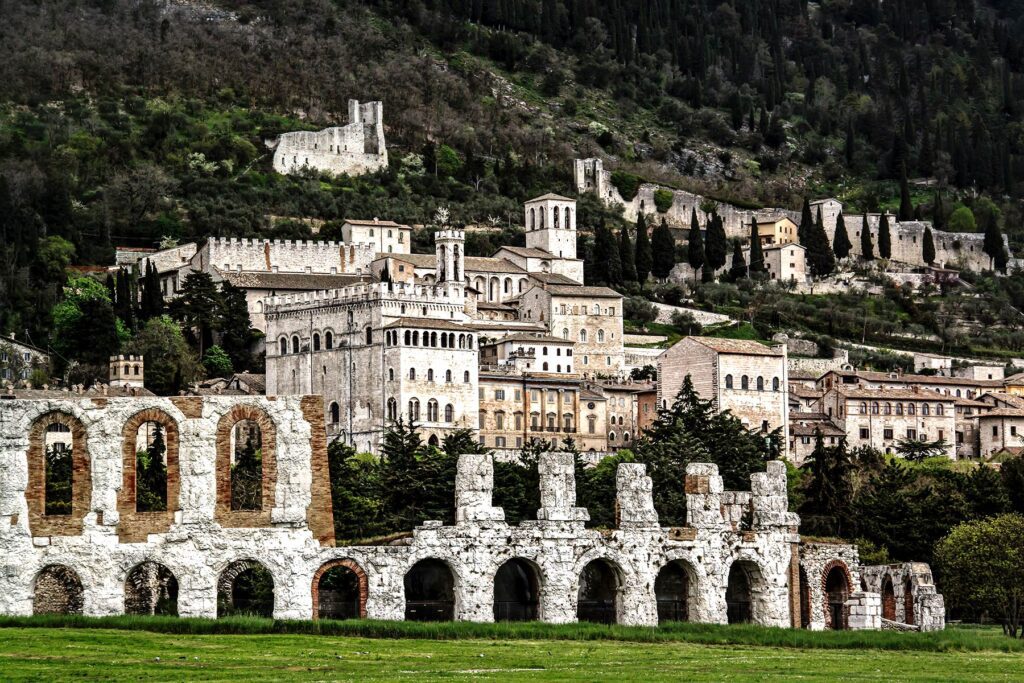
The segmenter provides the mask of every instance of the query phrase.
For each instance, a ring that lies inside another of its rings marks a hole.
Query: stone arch
[[[120,541],[125,543],[144,542],[149,534],[165,532],[169,530],[179,506],[180,478],[179,459],[179,430],[177,421],[163,410],[156,408],[146,408],[126,419],[122,432],[122,485],[117,497],[120,520],[117,529]],[[139,428],[149,422],[153,422],[161,426],[165,443],[166,473],[166,504],[163,511],[137,511],[137,453],[139,449],[137,441]]]
[[[458,579],[450,561],[436,557],[425,557],[412,564],[406,572],[403,579],[405,604],[405,619],[409,621],[450,621],[455,618],[458,605],[457,594]]]
[[[729,565],[728,578],[725,588],[725,598],[728,623],[760,623],[764,616],[766,595],[768,586],[762,569],[755,560],[744,557],[738,557]]]
[[[696,605],[701,587],[697,573],[692,563],[685,559],[680,558],[666,562],[658,572],[655,582],[655,593],[659,623],[671,621],[689,621],[696,612]]]
[[[82,583],[77,572],[69,566],[61,564],[51,564],[44,567],[37,574],[33,583],[33,614],[83,614],[84,608],[84,591]]]
[[[896,597],[892,578],[887,573],[883,579],[881,590],[882,612],[882,618],[892,621],[897,621],[896,606]]]
[[[625,581],[624,571],[618,562],[606,556],[598,556],[587,562],[577,574],[576,600],[577,604],[577,620],[611,624],[618,623],[621,619]]]
[[[543,586],[540,569],[533,560],[521,557],[513,557],[503,562],[494,574],[493,584],[494,588],[493,609],[494,621],[537,621],[540,616],[540,597]]]
[[[848,628],[848,612],[845,604],[854,589],[854,585],[847,564],[841,560],[833,559],[824,566],[820,577],[822,587],[824,619],[826,629],[842,630]]]
[[[236,404],[219,419],[216,440],[217,453],[216,468],[217,495],[214,519],[224,527],[270,527],[271,511],[275,504],[277,477],[276,452],[276,425],[269,415],[259,407],[243,404]],[[253,421],[260,427],[262,439],[262,497],[260,510],[232,510],[231,497],[232,431],[236,424],[246,420]]]
[[[51,411],[41,415],[34,420],[29,432],[29,448],[27,456],[28,472],[28,481],[25,493],[29,516],[30,533],[34,536],[74,536],[82,533],[85,517],[91,506],[92,491],[91,460],[88,449],[87,432],[83,424],[77,417],[63,411]],[[51,425],[59,425],[71,434],[71,477],[70,514],[46,514],[46,493],[47,431]]]
[[[124,610],[126,614],[141,615],[155,615],[178,616],[178,582],[172,571],[164,565],[154,561],[146,560],[136,565],[127,573],[124,584],[125,595],[124,602]]]
[[[230,563],[220,572],[217,583],[217,618],[239,614],[247,614],[272,618],[274,609],[275,584],[273,576],[269,569],[259,561],[245,558]]]
[[[348,558],[327,561],[313,575],[311,588],[314,619],[323,618],[341,619],[366,618],[366,603],[368,595],[368,579],[365,571],[355,560]]]

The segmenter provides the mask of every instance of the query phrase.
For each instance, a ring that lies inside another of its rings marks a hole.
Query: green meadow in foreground
[[[1024,643],[1003,637],[997,629],[952,629],[936,634],[856,633],[814,633],[781,629],[675,624],[657,629],[609,627],[588,624],[560,626],[537,624],[410,624],[378,622],[275,622],[260,619],[202,620],[139,619],[29,618],[0,621],[0,680],[249,680],[394,680],[403,678],[521,680],[762,680],[768,678],[794,680],[877,679],[881,680],[960,681],[1019,680],[1024,669]],[[61,622],[78,627],[59,628]]]

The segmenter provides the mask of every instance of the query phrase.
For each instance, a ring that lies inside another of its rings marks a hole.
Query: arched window
[[[936,407],[935,411],[937,416],[943,416],[944,414],[944,408],[942,404],[937,404]]]
[[[446,334],[442,333],[440,338],[441,342],[441,347],[444,348],[448,348],[448,339]]]
[[[390,381],[394,381],[395,377],[394,369],[389,367],[388,372],[388,380]]]
[[[333,348],[333,334],[330,330],[325,333],[325,347],[329,350]]]
[[[412,346],[419,346],[420,344],[419,332],[415,330],[412,334]]]
[[[511,278],[505,278],[503,286],[503,290],[505,294],[512,294],[512,282]]]
[[[602,344],[605,340],[605,333],[603,329],[599,329],[597,332],[597,342]]]
[[[916,413],[916,405],[913,403],[908,403],[907,406],[907,414],[910,415],[915,415]]]
[[[415,380],[416,378],[416,373],[415,368],[410,368],[409,371],[409,379],[411,380]]]
[[[616,434],[614,431],[610,431],[612,432],[609,432],[609,437],[608,437],[610,441],[614,441],[616,438]]]
[[[285,337],[281,337],[279,342],[280,350],[280,355],[287,355],[288,345],[287,340]]]
[[[544,362],[543,365],[543,371],[548,371],[549,367],[547,362]]]
[[[559,212],[557,207],[553,207],[552,211],[553,217],[553,228],[558,230],[559,226]]]
[[[438,344],[437,337],[437,333],[435,332],[431,332],[430,335],[430,346],[436,348]]]
[[[330,418],[331,424],[338,424],[340,421],[340,410],[338,402],[332,402],[330,405]]]
[[[569,331],[567,328],[563,328],[562,333],[562,338],[566,340],[570,339],[569,338]]]
[[[725,376],[725,389],[733,389],[733,377],[730,373]]]
[[[599,315],[600,313],[600,305],[595,303],[593,306],[593,314],[595,315]]]
[[[875,401],[871,403],[871,414],[876,415],[880,414],[879,413],[879,402]]]
[[[868,406],[867,402],[861,402],[860,407],[860,414],[868,414]]]
[[[300,349],[300,342],[299,337],[296,335],[292,337],[292,353],[299,353]]]
[[[398,413],[397,400],[392,397],[387,400],[387,416],[388,420],[394,421],[398,419],[397,411]]]
[[[319,333],[313,333],[313,351],[320,351],[321,345],[321,338]]]
[[[530,229],[532,230],[536,229],[536,220],[535,209],[531,207],[530,212]]]
[[[446,404],[444,414],[444,419],[446,423],[450,423],[454,421],[454,408],[452,404]]]
[[[453,380],[452,375],[452,371],[450,370],[446,370],[445,377],[446,384],[447,383],[451,383]]]
[[[439,407],[438,402],[432,398],[428,400],[427,411],[427,421],[432,422],[437,422],[439,413],[438,414]]]
[[[746,375],[741,375],[741,390],[749,390],[749,377]]]
[[[892,407],[891,403],[887,402],[884,405],[884,414],[889,416],[892,412]]]
[[[259,423],[251,419],[244,419],[236,422],[232,429],[232,452],[230,477],[231,495],[231,510],[262,511],[263,499],[263,433]]]
[[[764,389],[764,379],[761,375],[756,378],[756,387],[757,391],[763,391]]]
[[[564,212],[564,225],[565,229],[571,229],[570,211],[570,207],[565,207]]]
[[[587,330],[585,329],[581,329],[579,333],[579,339],[581,343],[586,343],[587,341]]]
[[[373,342],[373,336],[372,329],[369,325],[365,329],[365,343],[370,346]]]
[[[895,405],[895,414],[898,415],[902,415],[903,413],[903,404],[898,402]]]
[[[772,381],[772,390],[776,392],[780,391],[780,381],[778,377],[774,377]]]
[[[427,372],[427,381],[429,382],[433,382],[434,380],[434,373],[432,368],[429,368]]]
[[[923,416],[929,416],[930,414],[930,404],[926,403],[923,403],[921,412]]]
[[[408,403],[408,409],[409,419],[414,421],[419,420],[420,414],[420,404],[418,398],[411,398]]]

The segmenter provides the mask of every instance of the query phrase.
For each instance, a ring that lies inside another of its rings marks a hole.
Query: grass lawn
[[[99,628],[14,627],[0,629],[0,680],[250,680],[394,680],[398,679],[501,680],[634,680],[657,681],[700,680],[804,680],[971,681],[1020,680],[1024,671],[1024,653],[1017,647],[1010,652],[998,651],[1006,642],[995,632],[965,634],[964,641],[973,648],[991,642],[992,650],[962,651],[823,648],[737,644],[701,644],[693,642],[635,642],[627,640],[562,640],[534,638],[500,639],[484,637],[444,640],[421,638],[378,638],[294,634],[225,634],[177,633]],[[739,640],[758,641],[757,631],[766,634],[782,630],[747,628]],[[952,632],[943,643],[954,644],[961,636]],[[896,641],[878,641],[884,647]]]

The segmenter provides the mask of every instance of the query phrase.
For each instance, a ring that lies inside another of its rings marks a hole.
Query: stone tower
[[[436,267],[437,283],[454,282],[463,283],[465,278],[464,246],[465,238],[464,231],[456,229],[439,230],[435,235]]]
[[[525,214],[526,247],[542,249],[557,257],[567,259],[576,259],[576,204],[575,200],[554,194],[546,194],[526,202],[524,206]]]
[[[140,355],[116,355],[109,358],[109,384],[112,386],[138,388],[144,388],[144,358]]]

